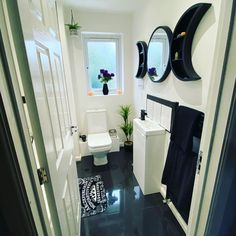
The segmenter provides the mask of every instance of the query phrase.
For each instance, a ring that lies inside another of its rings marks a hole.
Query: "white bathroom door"
[[[80,207],[79,194],[75,159],[73,155],[73,136],[71,120],[69,97],[72,93],[68,93],[68,81],[65,80],[61,50],[61,46],[59,37],[56,0],[43,1],[39,0],[22,0],[18,2],[23,33],[31,76],[35,99],[39,117],[42,135],[46,157],[46,160],[49,171],[49,181],[52,186],[60,224],[60,231],[63,236],[72,236],[79,235]],[[39,162],[42,163],[41,158],[45,158],[39,156]],[[44,184],[45,189],[48,184]]]

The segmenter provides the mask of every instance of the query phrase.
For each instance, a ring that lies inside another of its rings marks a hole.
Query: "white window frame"
[[[109,95],[114,95],[118,94],[123,93],[123,63],[123,56],[122,58],[123,52],[122,53],[123,43],[123,39],[122,34],[118,33],[99,33],[101,32],[96,33],[86,32],[82,32],[83,49],[85,66],[87,83],[87,90],[92,92],[94,96],[95,95],[102,95],[102,88],[98,89],[96,89],[92,88],[91,79],[90,81],[88,67],[89,69],[88,50],[88,42],[115,42],[116,44],[116,67],[117,71],[116,72],[117,88],[115,89],[111,89],[109,88]],[[108,82],[108,87],[109,87],[109,83]]]

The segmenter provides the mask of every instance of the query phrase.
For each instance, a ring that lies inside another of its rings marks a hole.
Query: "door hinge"
[[[196,173],[199,175],[200,172],[202,159],[203,151],[200,150],[198,155],[197,166]]]
[[[41,185],[42,185],[48,182],[49,180],[48,181],[48,176],[46,171],[45,168],[41,168],[37,169],[38,176],[40,184]]]
[[[26,104],[26,100],[25,96],[22,96],[22,100],[23,104]]]

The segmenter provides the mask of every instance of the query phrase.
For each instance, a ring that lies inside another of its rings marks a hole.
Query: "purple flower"
[[[155,67],[151,67],[153,68],[149,68],[148,71],[149,76],[157,76],[156,69]]]
[[[112,77],[116,76],[113,74],[115,73],[109,73],[108,70],[102,69],[100,69],[100,75],[99,73],[98,78],[101,82],[106,83],[110,80],[112,80]]]
[[[104,77],[109,77],[109,74],[106,70],[103,74]]]

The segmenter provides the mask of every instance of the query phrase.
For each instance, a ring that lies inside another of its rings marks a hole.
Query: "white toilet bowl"
[[[112,141],[107,131],[106,133],[90,134],[88,136],[88,146],[89,150],[94,157],[94,165],[98,166],[107,164],[108,162],[107,158],[107,154],[111,149],[112,145]]]
[[[107,157],[107,153],[111,150],[112,146],[112,141],[109,134],[107,129],[106,110],[102,109],[98,110],[90,110],[86,112],[87,114],[88,137],[88,148],[91,154],[93,154],[94,158],[94,165],[98,166],[100,165],[104,165],[108,163]]]

